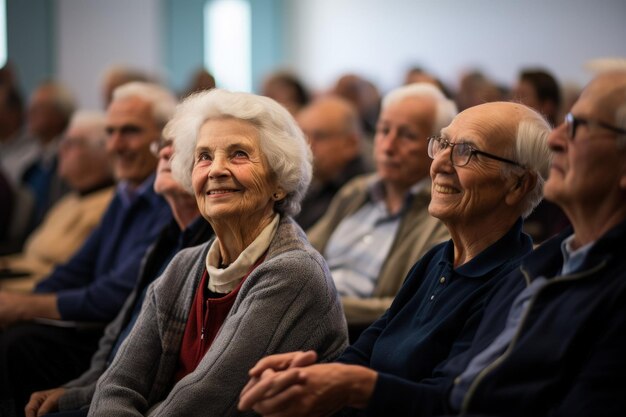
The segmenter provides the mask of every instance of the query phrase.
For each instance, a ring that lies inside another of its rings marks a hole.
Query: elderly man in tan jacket
[[[411,266],[434,245],[449,238],[447,230],[441,222],[429,215],[430,189],[429,169],[431,161],[427,154],[427,138],[449,124],[456,114],[456,106],[434,86],[421,83],[397,88],[384,98],[374,140],[374,159],[377,173],[357,177],[348,183],[338,192],[325,215],[308,231],[309,240],[326,258],[342,300],[352,339],[365,327],[378,318],[390,305]]]

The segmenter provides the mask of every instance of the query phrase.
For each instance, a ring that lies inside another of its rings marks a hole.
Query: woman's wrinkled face
[[[212,222],[230,222],[253,221],[270,215],[273,211],[274,201],[272,194],[277,190],[265,157],[261,152],[258,132],[255,126],[247,122],[232,118],[207,120],[200,128],[195,150],[192,183],[198,206],[203,217]]]

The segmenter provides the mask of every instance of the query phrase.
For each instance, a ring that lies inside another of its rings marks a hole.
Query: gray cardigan
[[[325,261],[309,244],[302,230],[289,218],[282,217],[265,259],[248,277],[242,286],[234,304],[212,345],[196,369],[175,384],[173,378],[177,368],[183,332],[196,290],[205,268],[204,262],[210,243],[181,251],[172,261],[161,278],[149,287],[141,314],[130,335],[122,345],[111,366],[99,380],[88,416],[135,416],[139,415],[162,416],[178,415],[191,416],[223,416],[240,415],[236,408],[240,391],[248,380],[247,372],[259,359],[267,355],[296,350],[315,349],[323,362],[335,359],[347,345],[346,325],[339,299]]]

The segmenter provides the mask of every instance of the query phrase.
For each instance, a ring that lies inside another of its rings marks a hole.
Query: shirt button
[[[364,235],[362,239],[362,242],[365,244],[369,244],[372,240],[372,236],[370,235]]]
[[[432,300],[436,297],[434,295],[431,295],[430,300]]]
[[[439,281],[440,281],[441,284],[444,284],[445,283],[446,279],[445,277],[441,277]]]

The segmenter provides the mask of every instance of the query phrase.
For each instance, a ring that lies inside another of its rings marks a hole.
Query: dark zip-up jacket
[[[609,231],[592,247],[583,264],[575,273],[560,276],[563,260],[560,243],[572,233],[571,229],[541,246],[522,263],[521,272],[510,276],[493,299],[486,311],[472,347],[468,353],[471,357],[485,348],[502,330],[510,307],[517,294],[537,276],[547,277],[549,282],[532,297],[518,330],[505,353],[479,374],[465,396],[461,414],[500,416],[617,416],[626,415],[626,299],[626,221]]]
[[[573,273],[560,277],[563,260],[560,243],[573,233],[571,227],[542,245],[524,259],[520,268],[501,280],[484,312],[482,321],[468,350],[452,358],[434,370],[432,376],[419,382],[396,387],[392,401],[400,402],[396,407],[404,411],[393,416],[426,416],[459,415],[475,417],[497,416],[501,417],[534,416],[600,417],[626,415],[626,401],[624,377],[626,373],[626,220],[601,237],[591,249],[581,267]],[[532,297],[519,329],[504,354],[479,374],[465,396],[462,410],[455,412],[449,408],[448,398],[455,378],[463,372],[472,358],[484,350],[504,329],[510,308],[517,295],[533,280],[544,275],[549,282]]]

